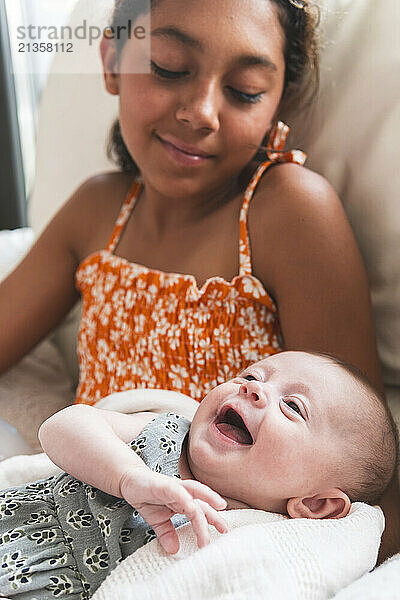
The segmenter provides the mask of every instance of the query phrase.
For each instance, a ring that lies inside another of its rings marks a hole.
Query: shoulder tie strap
[[[291,162],[303,165],[306,159],[306,154],[299,150],[293,150],[285,151],[283,150],[287,136],[289,132],[289,127],[279,120],[271,131],[268,143],[267,155],[268,159],[260,164],[257,168],[244,194],[240,215],[240,244],[239,248],[240,262],[240,275],[252,275],[252,270],[251,253],[247,219],[249,205],[257,185],[263,174],[271,165],[279,163]]]
[[[106,250],[113,254],[120,240],[121,236],[141,191],[142,185],[142,181],[140,177],[136,178],[128,193],[126,198],[123,203],[119,214],[115,224],[114,229],[107,245]]]

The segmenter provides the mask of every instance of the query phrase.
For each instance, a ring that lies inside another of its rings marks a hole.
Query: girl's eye
[[[300,408],[298,404],[294,399],[288,398],[289,399],[284,399],[285,404],[292,410],[298,414],[304,419],[304,417]]]
[[[178,79],[185,76],[189,74],[189,71],[173,71],[165,69],[160,67],[153,61],[151,61],[151,68],[152,72],[156,74],[159,78],[171,80]],[[235,89],[230,87],[231,92],[236,99],[243,103],[255,103],[260,101],[263,94],[262,92],[257,94],[248,94]]]
[[[243,376],[243,380],[244,379],[248,381],[257,380],[256,377],[250,374]]]
[[[262,92],[255,94],[250,94],[237,90],[233,88],[229,88],[234,97],[238,99],[240,102],[253,104],[259,102],[261,99],[263,94]]]
[[[177,79],[189,73],[187,72],[189,71],[173,71],[164,69],[160,67],[153,61],[151,61],[151,68],[154,73],[158,76],[164,79]]]

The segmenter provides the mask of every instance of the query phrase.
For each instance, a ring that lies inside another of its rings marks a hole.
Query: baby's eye
[[[258,379],[254,376],[250,374],[248,374],[243,376],[243,379],[246,379],[248,381],[256,380]]]
[[[292,410],[298,414],[304,419],[304,417],[300,407],[299,406],[298,402],[295,399],[291,398],[284,398],[284,401],[287,406]]]

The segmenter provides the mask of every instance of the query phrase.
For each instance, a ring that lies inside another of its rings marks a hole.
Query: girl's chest
[[[167,234],[157,239],[152,235],[147,235],[138,222],[134,222],[134,213],[117,248],[115,253],[132,263],[143,265],[150,269],[170,273],[192,274],[195,278],[200,289],[206,280],[217,275],[230,282],[239,272],[240,252],[239,211],[235,210],[225,214],[222,218],[210,219],[202,223],[189,227],[176,227]]]

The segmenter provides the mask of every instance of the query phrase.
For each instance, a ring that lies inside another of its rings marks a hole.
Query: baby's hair
[[[315,97],[318,89],[319,81],[319,59],[317,33],[319,14],[317,7],[308,0],[265,0],[273,3],[277,8],[279,21],[285,35],[285,46],[284,50],[285,66],[285,75],[284,86],[279,108],[288,116],[294,108],[298,111],[309,106]],[[107,144],[107,156],[124,172],[129,172],[135,175],[139,175],[139,169],[125,145],[118,118],[113,124],[110,131]],[[147,0],[115,0],[115,6],[110,25],[115,30],[127,23],[129,19],[134,22],[146,10]],[[118,56],[120,58],[127,37],[119,34],[115,40]],[[264,139],[260,148],[255,156],[256,160],[265,160],[265,149],[268,139]],[[163,0],[150,0],[151,8],[155,8]]]
[[[338,464],[337,473],[339,477],[345,477],[345,484],[343,488],[352,502],[361,501],[370,504],[377,504],[393,480],[399,461],[399,437],[397,427],[383,394],[379,393],[370,382],[362,371],[353,365],[327,353],[309,352],[310,354],[324,358],[348,373],[359,387],[362,396],[359,401],[360,411],[360,419],[357,428],[347,428],[345,442],[350,464],[345,459],[343,464]],[[358,398],[354,397],[353,401],[357,402]]]

